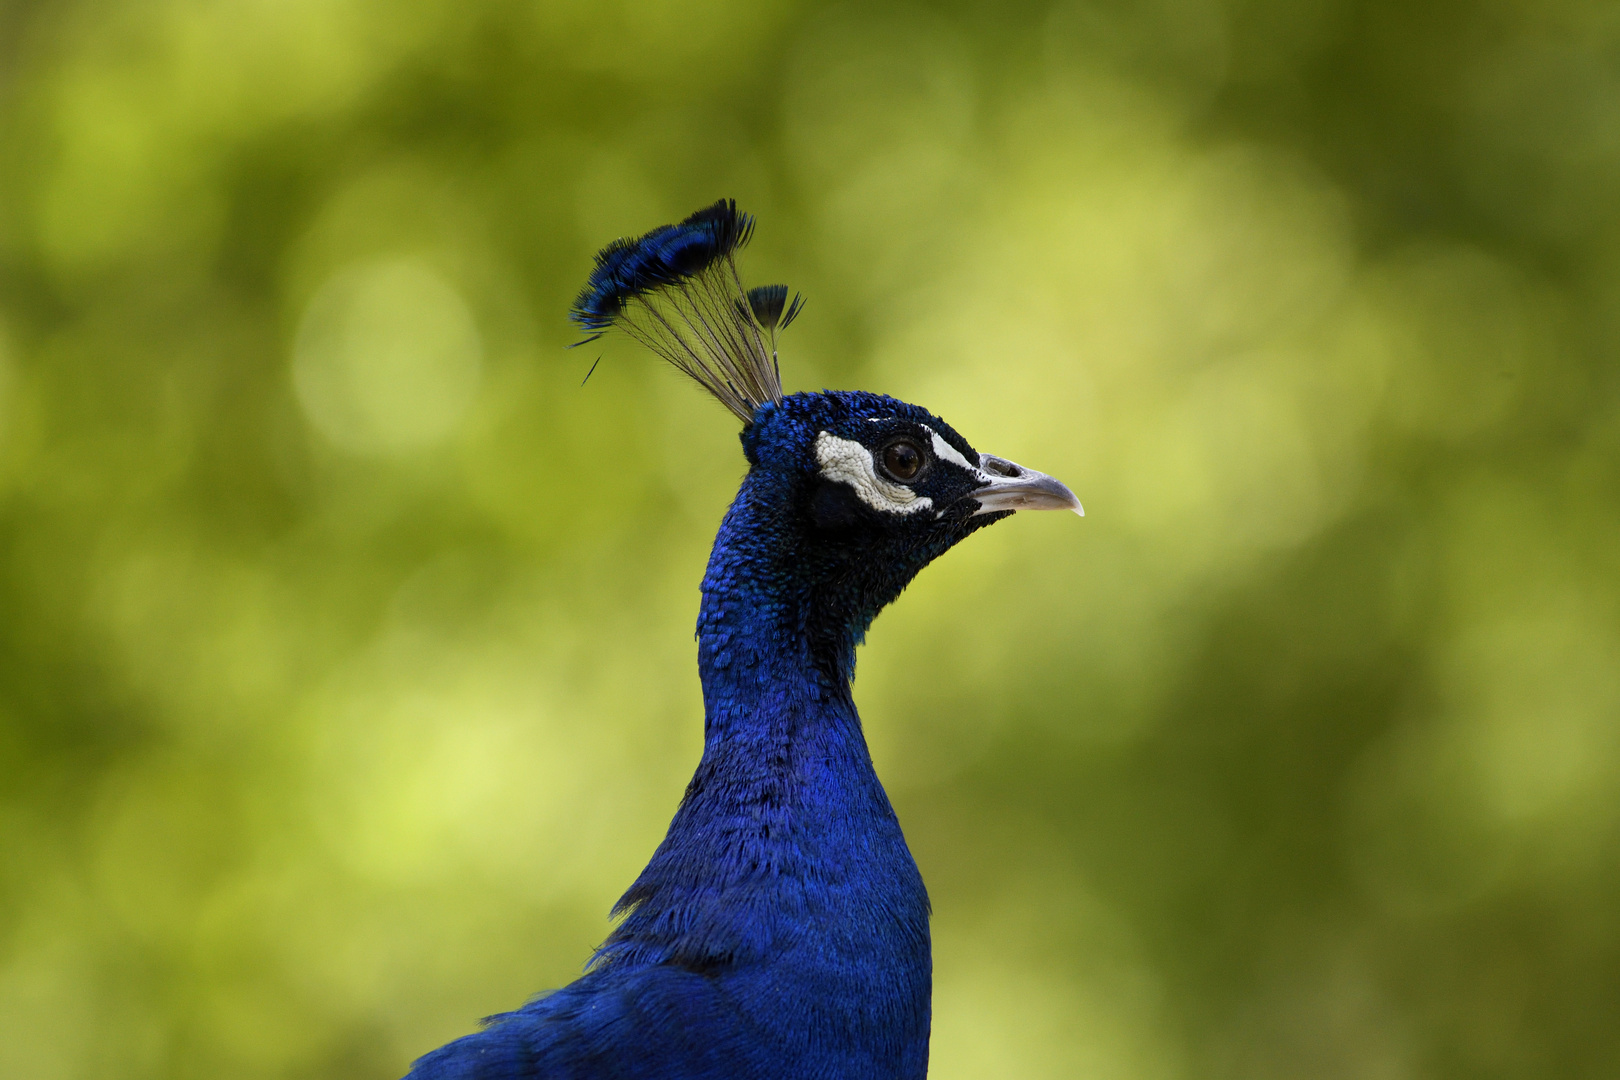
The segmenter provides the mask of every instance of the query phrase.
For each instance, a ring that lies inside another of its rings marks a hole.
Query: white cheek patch
[[[829,480],[849,485],[863,502],[877,510],[889,513],[909,514],[932,508],[932,500],[926,496],[919,496],[909,488],[880,478],[876,473],[871,452],[861,443],[836,437],[823,430],[818,436],[815,446],[822,476]]]

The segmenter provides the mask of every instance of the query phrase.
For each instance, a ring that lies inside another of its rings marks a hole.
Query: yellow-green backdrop
[[[21,1079],[391,1078],[416,1055],[578,972],[677,802],[701,744],[692,629],[706,547],[744,466],[730,415],[623,342],[569,352],[565,311],[598,246],[732,195],[761,221],[743,273],[803,289],[810,305],[783,341],[787,388],[861,387],[925,404],[983,447],[1068,481],[1090,516],[1032,515],[996,526],[933,566],[874,627],[856,687],[874,754],[934,896],[936,946],[934,1077],[1112,1080],[1397,1080],[1620,1077],[1620,20],[1611,4],[1573,0],[1089,0],[847,4],[698,0],[14,0],[0,8],[0,1075]]]

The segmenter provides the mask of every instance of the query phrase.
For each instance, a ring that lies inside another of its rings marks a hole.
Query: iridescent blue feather
[[[775,352],[775,333],[798,313],[798,298],[783,319],[780,303],[770,321],[760,318],[737,273],[733,254],[751,239],[753,217],[737,210],[734,200],[722,199],[674,225],[660,226],[639,237],[618,239],[597,253],[594,268],[570,312],[571,319],[589,334],[579,345],[593,340],[617,326],[698,382],[746,423],[761,404],[783,398]]]

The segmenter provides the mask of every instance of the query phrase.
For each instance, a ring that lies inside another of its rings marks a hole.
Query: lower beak
[[[1064,484],[1049,476],[988,454],[981,454],[980,469],[990,480],[989,484],[970,493],[967,497],[980,503],[975,515],[1003,511],[1034,510],[1070,510],[1083,517],[1085,512],[1079,500]]]

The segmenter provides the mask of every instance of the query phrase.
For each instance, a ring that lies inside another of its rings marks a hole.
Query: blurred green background
[[[9,0],[0,28],[0,1076],[22,1078],[386,1078],[484,1016],[572,978],[607,928],[606,911],[658,841],[701,747],[693,626],[707,545],[744,466],[728,414],[625,342],[568,353],[565,313],[597,247],[731,195],[760,219],[745,279],[790,282],[811,300],[783,344],[787,387],[880,389],[937,410],[977,445],[1067,480],[1090,516],[1028,515],[985,532],[934,566],[875,626],[856,687],[875,756],[932,890],[936,912],[935,1078],[1329,1079],[1620,1077],[1620,14],[1580,0],[1167,0],[825,5],[714,0]]]

